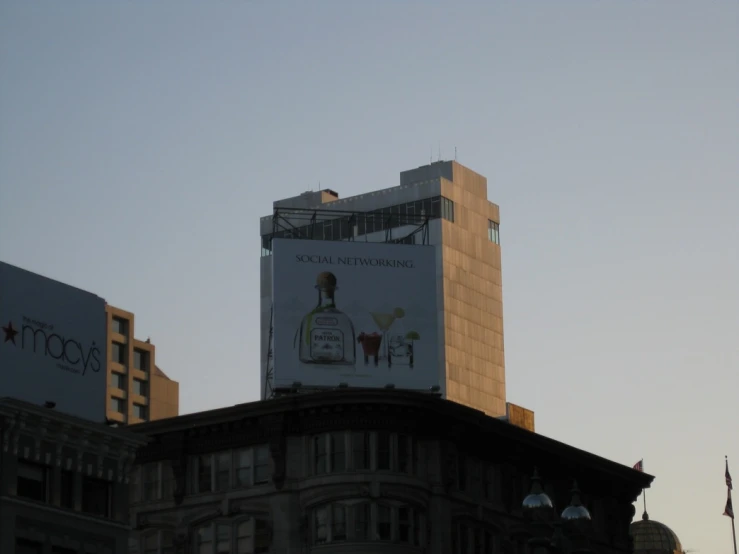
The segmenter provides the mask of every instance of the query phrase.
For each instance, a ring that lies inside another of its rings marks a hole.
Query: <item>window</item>
[[[112,317],[112,329],[113,333],[117,333],[122,335],[126,335],[127,324],[127,320],[117,317]]]
[[[125,345],[113,341],[111,349],[111,360],[118,363],[123,364],[125,363]]]
[[[164,530],[150,532],[143,537],[143,542],[142,554],[174,554],[174,540],[175,536],[174,531]]]
[[[159,463],[151,463],[143,466],[142,470],[143,472],[143,492],[144,500],[149,501],[161,498],[160,475]]]
[[[352,435],[352,469],[359,470],[366,470],[370,469],[370,432],[354,432]]]
[[[253,450],[250,448],[246,448],[234,452],[234,468],[235,486],[241,488],[251,486],[253,483]]]
[[[355,471],[377,470],[386,471],[397,471],[413,475],[417,467],[417,453],[414,448],[415,442],[411,436],[383,431],[372,432],[364,431],[355,432],[336,432],[317,435],[312,438],[312,471],[317,475],[346,471],[348,469]]]
[[[197,535],[197,548],[196,552],[199,554],[213,554],[213,535],[214,533],[212,524],[198,528]]]
[[[377,510],[378,516],[376,526],[376,539],[378,540],[387,541],[392,539],[392,533],[391,510],[389,506],[383,505],[378,505]]]
[[[454,223],[454,202],[451,200],[441,196],[441,217],[450,221]]]
[[[126,390],[126,376],[120,373],[112,372],[111,375],[111,379],[110,383],[111,387],[122,390]]]
[[[135,468],[131,473],[131,502],[166,500],[172,498],[174,491],[174,476],[170,461],[151,462]]]
[[[195,540],[197,554],[260,554],[269,552],[270,542],[269,530],[266,520],[251,518],[233,524],[225,522],[218,522],[205,524],[197,529]],[[143,554],[149,554],[148,550]]]
[[[134,368],[143,371],[148,371],[148,352],[138,349],[134,349]]]
[[[488,224],[488,237],[490,241],[496,244],[500,245],[500,239],[499,224],[489,219]]]
[[[347,506],[340,503],[335,503],[332,507],[331,536],[334,541],[342,541],[347,539],[347,530],[346,526],[347,520]]]
[[[269,463],[269,448],[265,444],[257,447],[252,447],[199,456],[195,459],[193,479],[193,492],[198,493],[227,490],[232,487],[243,488],[255,485],[268,483],[270,478]]]
[[[82,481],[82,511],[91,514],[107,518],[110,514],[110,483],[103,480],[83,476]]]
[[[457,458],[457,486],[458,490],[463,492],[467,490],[468,482],[468,461],[465,455],[460,453]]]
[[[331,455],[331,471],[337,472],[346,471],[346,437],[345,433],[331,433],[329,436],[329,447]]]
[[[497,534],[476,524],[454,523],[452,529],[452,541],[453,543],[452,554],[496,554],[500,551]]]
[[[15,550],[16,554],[42,554],[43,550],[43,544],[39,542],[32,541],[21,538],[16,538],[15,545]]]
[[[198,457],[197,470],[197,492],[211,492],[213,488],[213,477],[212,473],[213,469],[212,458],[211,454]]]
[[[367,540],[370,534],[369,529],[371,518],[371,504],[368,502],[361,502],[354,505],[351,512],[353,522],[354,540]]]
[[[17,488],[16,492],[18,496],[44,502],[48,500],[48,468],[45,466],[19,461],[17,472]]]
[[[60,506],[67,509],[74,509],[74,488],[75,482],[74,478],[75,476],[73,471],[61,470],[60,477]]]
[[[410,436],[404,435],[398,435],[397,440],[398,454],[397,456],[398,464],[397,470],[404,473],[413,473],[412,441]]]
[[[148,411],[147,407],[139,404],[134,403],[133,406],[134,412],[134,416],[139,419],[144,420],[148,420]]]
[[[125,400],[119,398],[111,397],[110,400],[110,407],[111,411],[118,413],[125,414]]]
[[[214,478],[214,490],[219,491],[224,491],[228,489],[230,485],[231,455],[231,451],[220,453],[214,456],[215,463],[214,472],[215,470]]]
[[[264,446],[255,449],[255,456],[256,460],[255,467],[255,473],[254,480],[255,484],[264,484],[269,482],[269,452],[268,447]]]
[[[148,396],[148,382],[137,379],[133,379],[134,390],[134,394],[141,396]]]
[[[363,500],[346,500],[318,506],[310,510],[312,543],[319,544],[340,542],[377,541],[394,541],[416,546],[423,546],[422,519],[420,511],[412,507],[398,503],[373,503]]]
[[[389,432],[381,431],[377,433],[377,459],[376,468],[379,470],[391,470],[391,453],[390,449],[391,439],[391,435]]]
[[[474,460],[470,459],[469,462],[469,473],[468,477],[469,483],[469,489],[470,493],[476,496],[479,495],[482,488],[482,477],[481,473],[482,469],[482,465],[479,460]]]

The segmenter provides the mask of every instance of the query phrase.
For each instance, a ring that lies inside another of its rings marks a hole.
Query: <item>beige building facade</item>
[[[365,226],[355,227],[353,237],[337,236],[335,229],[328,238],[332,240],[360,240],[381,241],[396,240],[410,229],[402,225],[402,217],[428,216],[428,237],[422,239],[437,248],[437,304],[439,308],[439,333],[442,343],[439,354],[442,377],[440,387],[443,397],[482,411],[491,416],[509,418],[513,415],[518,424],[533,430],[533,412],[507,402],[506,393],[502,281],[499,207],[487,198],[487,178],[454,161],[440,161],[401,173],[399,186],[341,199],[335,191],[327,190],[305,193],[299,196],[274,202],[275,210],[294,208],[320,210],[324,219],[330,211],[373,213],[391,222],[381,228]],[[270,368],[269,337],[263,330],[270,328],[271,282],[271,240],[273,236],[303,238],[298,232],[275,233],[274,215],[262,218],[260,231],[262,236],[262,355],[263,383],[268,380]],[[408,238],[420,244],[420,234]],[[392,217],[400,218],[398,225],[392,224]]]
[[[108,421],[124,424],[143,422],[177,416],[179,412],[179,383],[169,378],[156,364],[156,347],[148,340],[135,339],[135,321],[133,313],[108,305],[106,309],[107,319],[108,357],[107,416]]]

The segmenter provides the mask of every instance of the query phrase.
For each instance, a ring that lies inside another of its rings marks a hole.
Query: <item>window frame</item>
[[[309,524],[310,542],[312,546],[340,543],[375,542],[401,544],[413,547],[424,547],[426,542],[426,511],[411,503],[389,500],[374,501],[362,498],[338,500],[319,504],[309,508]],[[337,507],[343,511],[344,529],[336,538],[337,518]],[[406,517],[401,519],[402,511],[406,511]],[[322,530],[326,538],[319,538]],[[381,525],[387,525],[381,533]],[[323,514],[325,519],[321,520],[319,514]],[[405,533],[401,532],[401,527],[405,527]]]
[[[16,494],[18,497],[38,502],[48,503],[51,497],[50,492],[50,480],[51,468],[46,465],[33,462],[23,459],[18,459],[16,473]],[[21,494],[21,480],[32,482],[38,486],[41,492],[40,496],[25,494]],[[28,474],[32,471],[39,471],[41,476],[40,480],[27,476],[21,476],[22,470],[27,470]]]
[[[271,479],[270,470],[270,453],[268,445],[262,444],[192,456],[192,469],[188,481],[191,494],[202,494],[220,492],[236,489],[243,489],[268,484]],[[201,490],[201,464],[202,460],[209,460],[210,469],[209,490]],[[228,468],[227,472],[218,468],[218,458],[228,459]],[[219,487],[218,473],[222,475],[228,473],[227,485],[223,488]],[[237,465],[240,454],[248,454],[249,465]],[[242,482],[239,478],[239,471],[248,471],[246,483]]]
[[[150,397],[149,390],[149,381],[135,378],[133,380],[133,394],[143,397]]]
[[[110,386],[118,390],[125,391],[127,387],[126,386],[127,383],[126,374],[115,371],[111,371],[111,381]]]
[[[126,411],[126,399],[116,397],[111,395],[110,400],[110,410],[115,413],[125,415]]]
[[[111,518],[113,513],[113,490],[112,483],[105,479],[101,479],[85,475],[83,475],[81,485],[81,494],[80,511],[86,514],[98,517]],[[105,497],[103,502],[98,499],[90,499],[88,495],[90,491],[85,485],[94,485],[99,488],[97,492],[104,491]],[[102,505],[102,509],[97,507],[98,503]],[[88,502],[92,502],[92,507]]]
[[[219,540],[218,535],[219,528],[228,528],[228,554],[264,554],[268,553],[272,545],[271,527],[268,519],[257,515],[250,515],[245,517],[240,517],[230,520],[221,517],[204,522],[192,528],[192,533],[193,552],[197,554],[220,554],[227,551],[218,549],[218,544],[226,541]],[[210,548],[204,552],[200,549],[203,545],[200,539],[201,530],[208,530],[210,534]],[[245,539],[250,541],[245,552],[239,552],[240,541]],[[242,525],[252,524],[248,534],[240,535]],[[266,541],[267,545],[258,545],[260,538]]]
[[[111,361],[118,364],[125,365],[126,357],[126,345],[122,343],[115,341],[111,341]],[[118,356],[116,356],[116,352],[118,352]]]
[[[174,554],[174,540],[176,536],[174,529],[151,529],[141,533],[139,540],[139,546],[141,554]],[[156,540],[155,551],[147,547],[146,543],[147,539],[154,537]],[[170,545],[165,544],[168,542],[164,539],[165,534],[171,536]]]
[[[133,368],[145,373],[149,373],[149,351],[139,348],[134,348],[133,357]]]
[[[135,402],[133,402],[133,413],[134,417],[143,421],[149,421],[149,406]]]
[[[112,332],[123,336],[127,336],[127,321],[123,318],[116,316],[112,316],[111,327]]]

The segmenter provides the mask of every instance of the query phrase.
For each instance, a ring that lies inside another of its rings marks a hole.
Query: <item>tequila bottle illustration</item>
[[[356,340],[354,327],[349,317],[337,308],[335,302],[335,293],[338,287],[335,275],[329,272],[322,272],[317,276],[318,302],[317,307],[304,317],[299,331],[299,357],[301,362],[305,363],[329,365],[354,365],[356,357]]]

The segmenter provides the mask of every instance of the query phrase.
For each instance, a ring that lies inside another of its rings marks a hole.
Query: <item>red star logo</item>
[[[4,343],[9,341],[16,345],[15,338],[18,332],[13,326],[12,322],[9,322],[7,326],[1,327],[5,334],[5,338]]]

